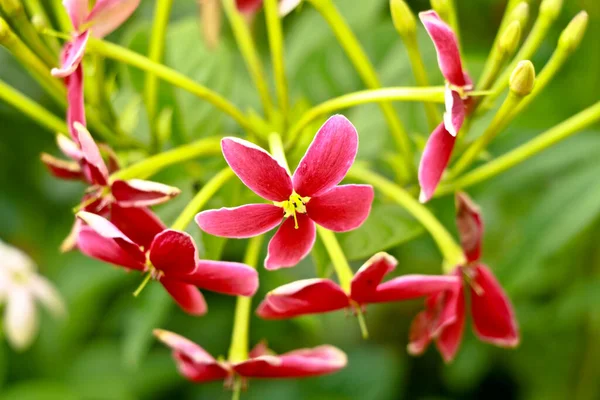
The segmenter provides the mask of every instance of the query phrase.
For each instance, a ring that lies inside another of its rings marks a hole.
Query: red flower
[[[155,215],[143,208],[117,208],[118,212],[128,214],[124,217],[115,218],[119,226],[98,215],[87,212],[81,212],[76,216],[87,224],[81,227],[77,237],[77,244],[82,253],[97,259],[133,270],[148,272],[152,277],[160,282],[184,311],[194,315],[202,315],[208,310],[204,299],[197,287],[230,295],[253,296],[258,286],[258,276],[256,270],[244,264],[229,262],[199,260],[193,239],[186,233],[167,229]]]
[[[241,362],[233,362],[217,360],[198,345],[183,337],[172,332],[157,329],[153,332],[157,338],[173,350],[173,355],[180,373],[189,380],[195,382],[206,382],[224,379],[230,381],[236,374],[243,378],[295,378],[324,375],[338,371],[346,366],[347,360],[345,353],[333,346],[325,345],[309,349],[301,349],[278,355],[273,354],[263,343],[259,343],[249,354],[249,359]]]
[[[357,272],[351,282],[350,292],[346,293],[339,285],[328,279],[307,279],[294,282],[284,285],[269,292],[257,309],[257,314],[261,317],[267,319],[284,319],[304,315],[328,312],[373,303],[389,302],[406,300],[429,295],[458,287],[461,283],[456,277],[448,276],[408,275],[395,278],[381,284],[383,277],[394,269],[397,263],[396,259],[388,254],[382,252],[371,257]]]
[[[243,13],[252,14],[257,12],[260,8],[262,6],[263,0],[236,0],[236,4],[239,11]],[[292,11],[300,4],[301,0],[279,0],[279,13],[282,17],[288,14]]]
[[[265,233],[283,222],[269,244],[265,267],[270,270],[294,266],[310,252],[315,241],[316,231],[315,223],[337,232],[345,232],[359,227],[369,214],[374,194],[371,185],[339,185],[354,161],[358,147],[358,136],[355,128],[344,116],[337,115],[332,117],[321,127],[292,177],[271,155],[261,148],[247,141],[235,138],[224,138],[221,143],[225,160],[244,184],[264,199],[272,201],[272,204],[251,204],[238,207],[205,211],[198,214],[196,220],[201,229],[213,235],[232,238],[247,238]]]
[[[444,23],[435,11],[429,11],[418,14],[421,20],[434,43],[437,53],[439,66],[447,84],[446,97],[446,111],[444,115],[444,121],[432,132],[424,150],[419,167],[419,180],[421,188],[420,202],[426,202],[431,198],[449,161],[455,142],[457,134],[463,124],[466,112],[467,93],[472,89],[471,79],[463,68],[459,50],[457,37],[448,25]]]
[[[470,309],[475,333],[480,340],[502,347],[516,347],[519,342],[518,327],[512,304],[489,268],[480,262],[483,224],[479,210],[466,194],[461,193],[457,194],[457,223],[467,264],[456,268],[453,275],[461,278],[462,285],[430,296],[426,301],[426,309],[417,315],[413,321],[410,332],[410,343],[407,350],[412,354],[421,354],[433,339],[445,361],[450,362],[455,356],[461,343],[466,311],[464,293],[465,286],[470,292]]]

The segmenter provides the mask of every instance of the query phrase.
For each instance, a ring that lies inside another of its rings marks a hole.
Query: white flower
[[[64,303],[56,290],[47,279],[37,273],[35,264],[31,258],[23,252],[0,241],[0,305],[5,303],[4,323],[3,324],[9,344],[17,350],[23,350],[30,346],[36,336],[38,328],[38,318],[35,300],[37,300],[54,315],[58,317],[66,314]]]

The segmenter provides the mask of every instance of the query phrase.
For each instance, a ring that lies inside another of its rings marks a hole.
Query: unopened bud
[[[589,17],[586,11],[580,11],[571,21],[563,31],[560,36],[558,46],[565,50],[570,52],[576,49],[579,45],[585,33],[588,23]]]
[[[15,0],[0,0],[0,5],[2,8],[7,17],[12,17],[15,15],[20,14],[24,12],[24,9],[21,1]]]
[[[528,2],[523,1],[513,8],[510,15],[509,21],[519,21],[521,28],[525,27],[528,21],[530,9]]]
[[[563,5],[563,0],[542,0],[540,7],[540,16],[551,20],[555,20],[559,15]]]
[[[399,34],[403,36],[415,34],[416,30],[416,19],[413,13],[409,7],[404,0],[390,0],[390,6],[393,23],[395,27]]]
[[[511,76],[509,82],[510,91],[520,96],[525,96],[531,93],[533,89],[535,82],[535,69],[531,61],[527,60],[523,60],[518,63]]]
[[[509,57],[515,52],[518,45],[520,41],[521,35],[521,26],[520,22],[515,20],[505,29],[500,38],[498,46],[500,50],[505,56]]]

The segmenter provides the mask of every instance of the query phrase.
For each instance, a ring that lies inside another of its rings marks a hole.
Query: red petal
[[[222,139],[221,143],[222,151],[226,161],[235,173],[247,187],[263,198],[273,201],[281,201],[288,200],[292,192],[292,182],[288,173],[285,168],[278,163],[270,154],[263,149],[247,141],[237,138],[229,137]]]
[[[257,315],[265,319],[282,319],[296,317],[302,315],[324,313],[349,307],[349,299],[347,294],[335,283],[327,279],[319,279],[315,278],[296,281],[279,287],[269,292],[257,309]]]
[[[317,133],[294,173],[293,180],[294,189],[302,196],[313,197],[328,191],[342,181],[355,159],[358,148],[358,135],[356,129],[348,119],[341,115],[335,115],[328,119]]]
[[[281,223],[283,216],[283,212],[282,208],[269,204],[250,204],[238,207],[204,211],[196,215],[196,222],[202,230],[212,235],[233,238],[247,238],[259,235],[269,231]]]
[[[364,263],[354,276],[351,283],[351,292],[350,297],[358,303],[367,303],[375,292],[377,287],[381,282],[384,276],[395,268],[397,264],[397,260],[392,256],[384,252],[381,252],[376,254]]]
[[[446,110],[444,114],[444,125],[446,129],[452,136],[456,136],[461,128],[465,119],[466,111],[465,103],[457,92],[448,88],[447,87],[445,96],[446,106]]]
[[[445,312],[450,307],[452,308],[453,320],[451,323],[445,324],[439,333],[436,339],[436,345],[445,362],[449,363],[453,360],[460,346],[462,339],[464,329],[465,317],[465,303],[463,290],[461,289],[455,292],[456,296],[455,295],[456,302],[448,302],[444,310]]]
[[[58,178],[68,180],[86,180],[79,165],[75,162],[71,162],[59,159],[51,155],[46,153],[42,153],[41,159],[52,175]]]
[[[84,54],[89,36],[89,31],[86,31],[78,35],[74,36],[70,42],[65,43],[61,55],[61,68],[52,68],[51,73],[54,77],[66,78],[73,74],[79,67]],[[82,86],[82,70],[80,70],[81,79],[80,83]],[[69,97],[69,103],[71,102]]]
[[[56,141],[59,148],[64,155],[70,158],[75,161],[81,161],[83,158],[83,154],[78,144],[64,135],[60,133],[56,135]]]
[[[273,354],[272,350],[269,349],[267,344],[265,340],[262,340],[259,342],[249,351],[248,356],[250,359],[255,358],[266,355],[271,355]]]
[[[459,49],[457,37],[450,27],[442,20],[435,11],[428,11],[419,13],[420,18],[432,40],[437,51],[438,63],[443,75],[447,81],[456,86],[462,87],[466,85]]]
[[[456,198],[456,221],[461,241],[462,248],[469,263],[480,259],[481,254],[483,231],[483,223],[479,207],[471,200],[467,194],[463,193],[457,193]]]
[[[420,202],[426,202],[432,197],[446,167],[449,161],[456,139],[444,127],[443,122],[433,131],[428,140],[421,159],[419,167],[419,181],[421,188]]]
[[[519,341],[519,333],[516,319],[511,302],[508,297],[491,271],[484,265],[480,264],[474,268],[475,274],[473,278],[471,292],[471,309],[474,331],[480,339],[498,346],[507,347],[514,347],[518,345]]]
[[[412,355],[421,355],[427,348],[432,339],[431,332],[431,327],[434,317],[429,309],[426,309],[416,315],[411,324],[409,332],[409,343],[407,347],[408,353]]]
[[[65,82],[67,87],[67,97],[68,101],[67,110],[67,123],[70,136],[78,147],[78,153],[75,153],[74,150],[69,150],[73,155],[75,160],[80,161],[84,159],[85,155],[80,147],[81,145],[78,133],[74,126],[75,123],[86,124],[85,105],[84,107],[83,69],[80,64],[76,69],[73,74],[65,78]]]
[[[285,267],[293,267],[305,257],[311,250],[314,244],[316,236],[316,228],[314,222],[305,214],[297,214],[298,229],[295,228],[295,222],[293,217],[288,217],[280,227],[269,243],[268,250],[268,254],[265,260],[265,268],[269,270],[273,270]]]
[[[97,0],[93,8],[85,21],[86,25],[91,26],[92,34],[96,37],[101,38],[109,34],[121,25],[135,10],[138,6],[141,0]]]
[[[153,266],[164,273],[167,278],[173,278],[178,277],[192,273],[195,269],[198,258],[196,247],[192,238],[188,233],[168,229],[156,235],[151,245],[149,255],[150,260]]]
[[[181,191],[177,188],[159,183],[150,181],[136,179],[132,179],[127,181],[117,180],[111,184],[111,191],[117,203],[122,207],[143,207],[155,205],[163,203],[178,195]]]
[[[147,208],[136,208],[130,207],[124,208],[112,203],[111,208],[111,222],[120,229],[123,233],[145,249],[149,249],[152,241],[156,235],[167,228],[158,217]]]
[[[83,22],[88,13],[88,0],[63,0],[63,4],[68,14],[75,31],[78,31],[79,27]]]
[[[258,11],[262,5],[262,0],[236,0],[236,4],[239,11],[243,13],[247,13],[249,14],[254,13]]]
[[[301,349],[286,353],[279,356],[273,356],[265,355],[242,362],[233,366],[234,370],[243,377],[254,378],[291,378],[323,375],[335,372],[345,367],[347,363],[347,357],[342,351],[332,346],[325,345],[309,349]]]
[[[334,188],[318,196],[311,198],[306,207],[308,216],[316,223],[330,230],[337,232],[344,232],[358,228],[367,218],[371,209],[374,193],[372,186],[368,185],[342,185]]]
[[[92,183],[102,186],[106,185],[108,181],[108,170],[101,155],[98,147],[88,130],[83,125],[78,122],[74,122],[73,126],[76,132],[86,164],[90,171],[90,176]]]
[[[239,296],[251,296],[255,294],[259,284],[257,271],[251,267],[244,264],[233,262],[201,260],[197,264],[195,270],[189,274],[178,278],[183,281],[203,289],[225,294]]]
[[[199,290],[195,286],[163,277],[160,281],[171,296],[186,313],[196,316],[203,316],[207,311],[207,306],[203,296]]]
[[[407,275],[392,279],[378,286],[376,292],[369,298],[368,302],[388,302],[408,300],[429,295],[461,285],[457,277],[440,275],[441,276],[431,275]]]

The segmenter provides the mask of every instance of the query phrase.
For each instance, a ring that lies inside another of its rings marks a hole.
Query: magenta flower
[[[511,302],[489,268],[480,262],[483,224],[479,209],[472,202],[466,194],[460,193],[457,197],[457,223],[467,264],[456,268],[452,275],[460,278],[462,285],[432,295],[426,299],[426,309],[417,315],[413,321],[410,332],[410,343],[407,350],[412,354],[422,354],[433,339],[445,361],[449,362],[453,360],[461,343],[466,311],[464,293],[466,287],[470,292],[470,309],[475,334],[481,340],[502,347],[516,347],[519,342],[518,326]]]
[[[438,63],[447,85],[446,96],[446,111],[444,115],[444,121],[432,132],[424,149],[419,168],[419,180],[421,188],[420,202],[426,202],[432,197],[446,167],[450,159],[455,142],[456,136],[462,125],[467,111],[468,93],[472,88],[471,79],[463,68],[459,50],[457,37],[448,25],[444,23],[435,11],[428,11],[418,14],[421,20],[434,43],[438,59]]]
[[[256,270],[244,264],[230,262],[199,260],[193,239],[186,233],[166,228],[154,214],[142,208],[118,208],[119,212],[129,213],[126,218],[118,218],[119,226],[98,215],[87,212],[81,212],[76,215],[87,225],[82,226],[77,237],[77,244],[82,253],[94,258],[125,268],[149,273],[152,278],[158,280],[184,311],[193,315],[203,315],[208,309],[199,288],[230,295],[252,296],[258,288],[258,276]]]
[[[283,222],[269,244],[265,267],[270,270],[294,266],[310,252],[315,241],[316,231],[315,223],[336,232],[345,232],[359,227],[368,216],[374,196],[373,188],[369,185],[339,185],[354,161],[358,147],[358,136],[355,128],[344,116],[337,115],[330,118],[319,130],[292,177],[268,152],[249,142],[235,138],[223,138],[221,145],[225,160],[244,184],[261,197],[274,203],[271,204],[251,204],[238,207],[204,211],[196,215],[196,221],[202,230],[213,235],[231,238],[247,238],[265,233]]]
[[[257,315],[266,319],[284,319],[304,315],[322,313],[374,303],[401,301],[429,295],[456,288],[461,284],[458,278],[450,276],[408,275],[394,278],[381,284],[383,277],[394,269],[397,264],[396,259],[387,253],[382,252],[371,257],[357,272],[351,282],[350,292],[346,293],[339,285],[328,279],[308,279],[296,281],[279,287],[269,292],[257,309]]]
[[[236,4],[239,11],[243,13],[252,14],[257,12],[261,7],[263,3],[263,0],[236,0]],[[279,13],[281,16],[285,16],[295,9],[301,2],[301,0],[279,0]]]
[[[278,355],[273,354],[263,343],[259,343],[249,354],[249,360],[234,363],[227,361],[215,359],[200,346],[181,336],[172,332],[156,329],[153,334],[161,341],[173,350],[173,355],[180,373],[189,380],[195,382],[206,382],[218,380],[224,380],[229,384],[236,375],[244,379],[253,378],[298,378],[324,375],[335,372],[345,367],[347,363],[347,358],[344,352],[333,346],[325,345],[308,349],[301,349]]]

